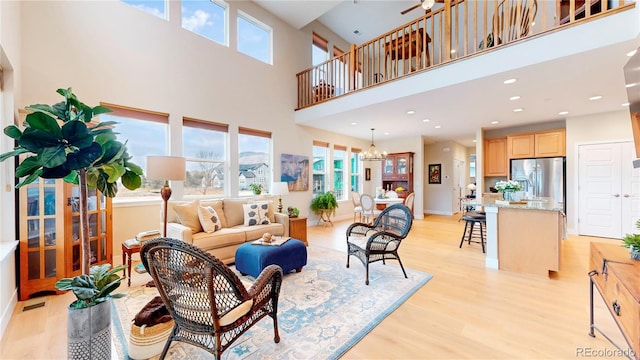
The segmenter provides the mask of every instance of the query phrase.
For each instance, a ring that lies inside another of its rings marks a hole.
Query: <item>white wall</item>
[[[424,204],[424,212],[432,214],[451,215],[459,211],[458,202],[458,195],[452,190],[458,185],[454,183],[454,159],[464,161],[465,168],[469,166],[469,160],[467,154],[467,150],[464,146],[452,141],[444,141],[425,145],[424,150],[423,170],[425,179]],[[441,184],[429,184],[427,176],[428,168],[428,164],[441,164]]]
[[[566,148],[567,152],[566,163],[566,182],[567,192],[566,196],[567,210],[567,224],[569,233],[577,234],[578,204],[578,146],[583,144],[594,143],[600,143],[624,140],[633,140],[630,116],[628,109],[607,113],[595,114],[586,116],[567,118],[566,123]]]
[[[16,239],[13,180],[14,176],[13,160],[8,160],[0,164],[0,338],[2,337],[17,301],[16,272],[15,252],[13,243]],[[0,128],[13,123],[17,114],[14,104],[16,100],[16,86],[20,73],[20,38],[18,29],[20,25],[20,9],[19,2],[3,1],[0,4],[0,65],[3,69],[2,92],[0,96]],[[2,134],[0,138],[0,153],[4,153],[13,149],[13,141]]]

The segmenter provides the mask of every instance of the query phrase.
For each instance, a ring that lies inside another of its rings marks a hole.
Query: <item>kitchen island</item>
[[[549,271],[560,271],[561,246],[560,242],[563,238],[565,221],[562,204],[542,200],[540,201],[531,201],[524,204],[508,204],[482,203],[486,213],[487,246],[486,267],[522,273],[535,274],[548,276]]]

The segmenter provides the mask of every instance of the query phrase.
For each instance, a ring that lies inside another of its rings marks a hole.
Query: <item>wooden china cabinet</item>
[[[404,152],[402,153],[398,153],[388,154],[386,159],[382,160],[382,185],[385,190],[394,190],[399,187],[406,189],[401,191],[396,191],[399,197],[404,198],[413,192],[413,152]]]
[[[60,278],[80,275],[82,254],[80,237],[79,190],[77,186],[52,179],[39,179],[19,189],[19,252],[20,256],[19,291],[19,300],[25,300],[39,292],[56,292],[55,284]],[[112,201],[94,189],[88,191],[89,229],[92,264],[112,263]]]

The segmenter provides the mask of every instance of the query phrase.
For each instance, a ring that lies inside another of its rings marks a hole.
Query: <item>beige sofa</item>
[[[275,212],[275,202],[268,198],[239,198],[237,199],[220,199],[185,201],[172,201],[168,202],[167,221],[167,236],[191,243],[207,251],[227,264],[235,262],[235,251],[243,243],[259,239],[265,233],[270,233],[276,235],[289,236],[289,222],[288,215]],[[265,225],[245,225],[245,211],[243,205],[252,203],[268,201],[269,209],[267,215],[270,223]],[[221,228],[213,232],[205,232],[201,225],[197,223],[199,207],[212,207],[216,212],[221,223]],[[161,220],[164,215],[161,208]]]

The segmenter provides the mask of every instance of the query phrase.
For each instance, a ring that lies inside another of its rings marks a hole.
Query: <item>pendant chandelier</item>
[[[372,134],[372,141],[370,146],[368,150],[360,155],[360,160],[363,161],[380,161],[386,159],[387,155],[387,154],[386,150],[381,153],[378,151],[374,143],[373,136],[374,128],[371,128]]]

